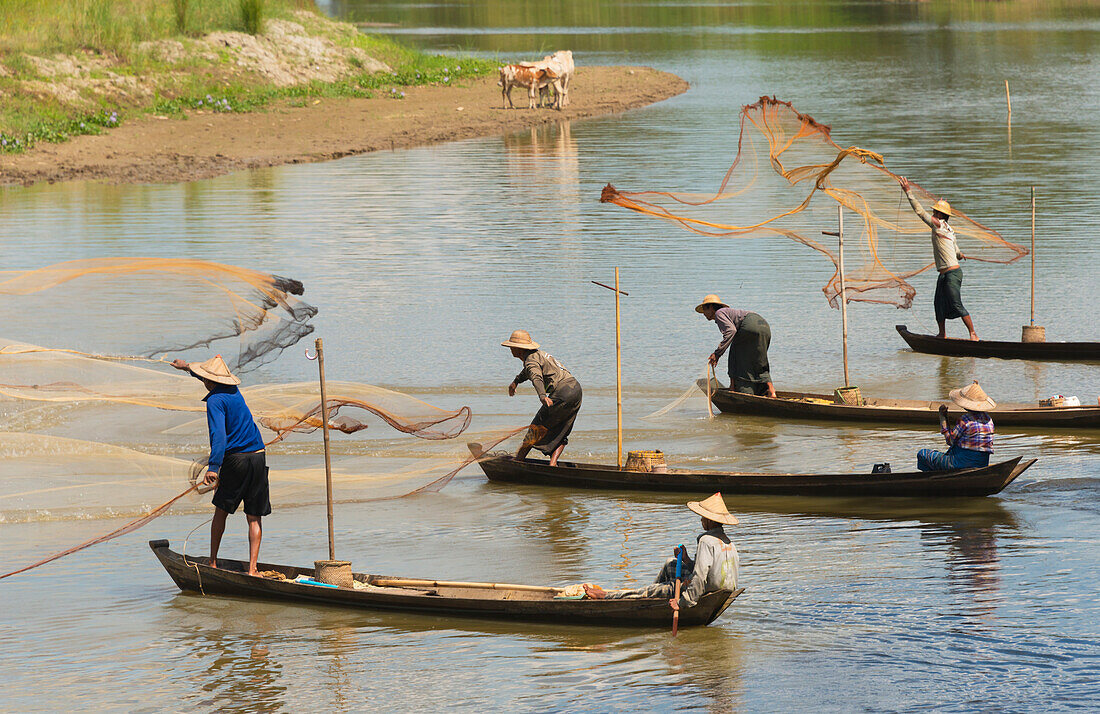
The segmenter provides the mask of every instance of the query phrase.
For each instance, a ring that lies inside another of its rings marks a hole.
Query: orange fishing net
[[[671,221],[699,234],[713,236],[785,236],[824,254],[838,268],[839,262],[832,238],[828,247],[818,240],[821,230],[836,230],[838,203],[850,214],[845,219],[845,283],[847,300],[885,303],[908,309],[916,292],[907,280],[932,266],[929,228],[912,210],[898,185],[899,176],[886,168],[882,155],[854,146],[843,148],[831,139],[831,129],[776,98],[763,97],[756,103],[742,107],[737,157],[713,195],[648,191],[619,191],[608,183],[600,199],[646,215]],[[1023,247],[1007,242],[998,233],[958,211],[950,220],[966,258],[995,263],[1009,263],[1028,253]],[[839,308],[839,271],[822,287],[831,305]],[[913,183],[913,194],[928,210],[937,197]]]

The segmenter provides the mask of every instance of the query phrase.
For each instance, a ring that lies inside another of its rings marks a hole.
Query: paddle
[[[685,546],[681,544],[676,550],[676,573],[675,592],[674,598],[678,605],[681,591],[681,583],[683,554]],[[678,607],[673,610],[673,614],[672,637],[677,636],[678,627],[679,611]]]

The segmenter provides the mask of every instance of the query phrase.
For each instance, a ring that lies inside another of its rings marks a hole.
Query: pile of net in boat
[[[119,355],[120,335],[127,341],[129,352],[122,355],[157,360],[169,355],[187,358],[191,354],[219,352],[235,373],[247,372],[271,360],[314,330],[310,321],[318,310],[300,299],[305,289],[300,281],[245,268],[200,260],[149,258],[102,258],[69,261],[33,270],[0,272],[0,303],[4,316],[4,333],[30,343],[57,345],[60,340],[86,354]]]
[[[887,169],[882,155],[855,146],[843,147],[834,141],[829,127],[774,98],[762,97],[757,103],[742,107],[737,156],[713,194],[672,192],[664,190],[623,191],[607,184],[600,199],[648,216],[675,222],[687,229],[706,236],[775,236],[793,240],[817,251],[839,266],[835,240],[821,241],[821,230],[836,230],[838,204],[845,209],[845,291],[848,300],[891,304],[908,309],[916,292],[907,280],[932,266],[928,228],[911,209],[899,186],[898,175]],[[959,211],[951,219],[962,251],[969,259],[1007,264],[1027,254],[1027,250],[1003,239],[998,233]],[[836,272],[822,289],[831,305],[839,308],[840,274]],[[928,210],[937,197],[913,182],[914,194]],[[952,202],[954,209],[966,204],[962,197]]]

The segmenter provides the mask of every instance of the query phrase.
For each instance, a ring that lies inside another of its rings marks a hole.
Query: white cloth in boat
[[[700,534],[697,539],[697,552],[693,563],[685,561],[684,569],[691,568],[689,581],[686,572],[681,571],[685,583],[681,591],[680,603],[682,607],[693,607],[705,593],[724,589],[732,591],[736,589],[739,566],[739,555],[734,544],[720,526]],[[609,591],[607,597],[612,599],[661,597],[670,598],[674,593],[676,558],[670,558],[664,565],[655,582],[643,588]]]

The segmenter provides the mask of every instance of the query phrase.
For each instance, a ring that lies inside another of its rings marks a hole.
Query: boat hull
[[[172,551],[167,540],[153,540],[148,545],[181,591],[310,603],[359,609],[405,611],[447,616],[488,618],[526,622],[534,620],[572,625],[576,624],[665,628],[671,626],[671,611],[666,598],[599,600],[555,599],[550,592],[535,592],[519,589],[527,587],[498,584],[492,589],[470,587],[470,583],[437,583],[427,587],[422,580],[362,574],[354,575],[359,582],[385,581],[386,586],[366,589],[332,588],[291,582],[298,575],[313,576],[314,569],[263,563],[258,566],[260,571],[280,571],[288,581],[248,576],[247,563],[219,558],[219,568],[209,567],[207,558],[188,556]],[[712,623],[744,589],[733,592],[725,590],[704,594],[694,607],[681,609],[680,626],[703,626]],[[408,586],[394,585],[404,580],[410,581]]]
[[[906,496],[963,497],[991,495],[1000,492],[1036,460],[1023,461],[1020,457],[986,467],[947,471],[874,474],[812,474],[746,473],[674,470],[663,473],[629,471],[612,466],[562,462],[552,468],[547,461],[517,461],[513,456],[496,456],[481,460],[479,464],[489,480],[498,482],[578,488],[658,491],[705,495],[719,490],[724,494],[760,494],[834,497],[853,496]]]
[[[717,389],[712,396],[712,403],[723,413],[756,415],[794,419],[876,423],[919,424],[939,427],[938,406],[947,404],[952,419],[962,415],[963,410],[949,402],[865,398],[866,405],[859,406],[836,403],[832,395],[794,392],[777,392],[777,398],[732,392],[728,389]],[[1005,426],[1023,426],[1068,429],[1100,429],[1100,406],[1058,407],[1042,407],[1018,404],[1000,404],[991,414],[998,428]],[[812,398],[818,402],[800,401]]]
[[[949,356],[1034,360],[1071,361],[1100,361],[1100,342],[1025,342],[954,339],[908,332],[906,325],[896,325],[896,330],[910,347],[917,352]]]

